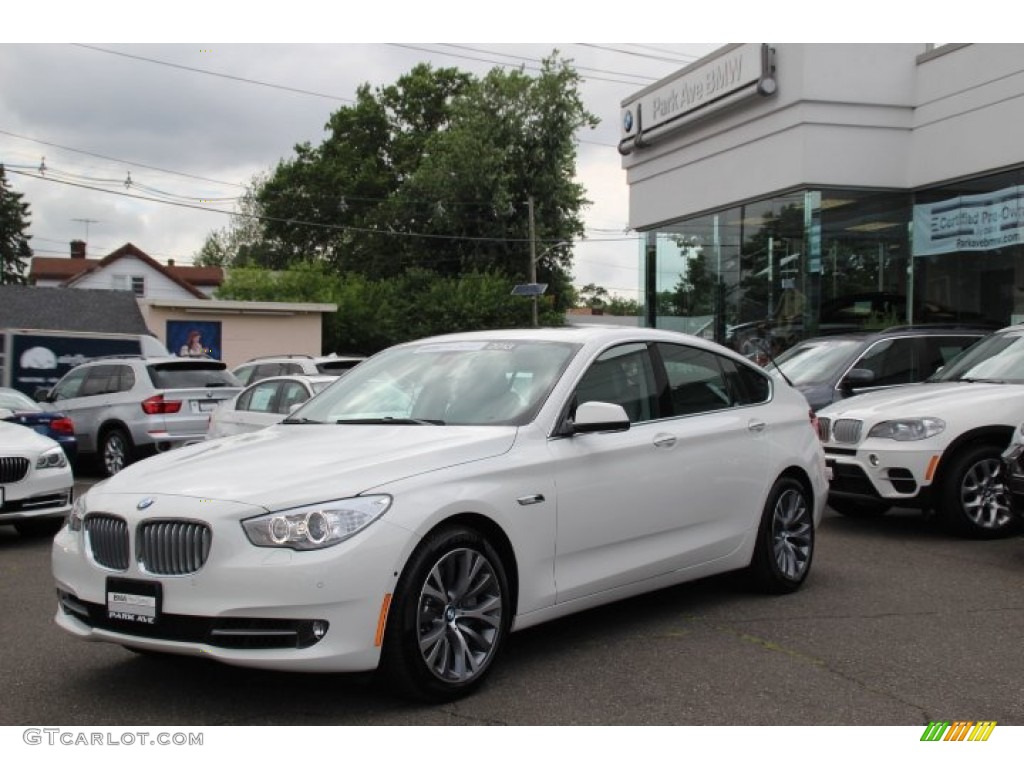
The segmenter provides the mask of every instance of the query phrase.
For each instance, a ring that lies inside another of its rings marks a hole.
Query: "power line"
[[[389,230],[288,219],[220,210],[190,203],[166,200],[95,187],[75,182],[48,177],[12,169],[11,173],[39,180],[125,197],[130,199],[157,203],[224,215],[322,229],[388,236],[470,242],[529,243],[531,238],[517,238],[449,235]],[[564,238],[539,239],[538,243],[560,243]],[[623,238],[616,238],[607,240],[589,240],[586,242],[612,242]]]
[[[542,71],[541,67],[529,65],[524,62],[520,65],[515,65],[503,62],[466,55],[434,50],[414,45],[394,43],[387,43],[391,46],[438,55],[447,56],[496,65],[502,67],[521,66],[525,69],[536,71]],[[580,79],[614,83],[633,86],[641,86],[646,84],[596,76],[589,76]],[[657,78],[646,78],[648,82]]]
[[[674,63],[681,63],[683,60],[679,58],[670,58],[662,56],[652,56],[609,46],[585,43],[577,43],[576,45],[583,47],[606,51],[653,60],[657,60]],[[682,55],[690,61],[696,60],[699,57]]]
[[[351,103],[357,103],[353,99],[267,82],[178,64],[85,44],[73,43],[77,47],[103,53],[141,61],[153,64],[231,80],[295,93]]]
[[[178,171],[171,170],[101,154],[94,152],[66,146],[44,140],[26,136],[0,129],[0,134],[80,154],[151,170],[213,183],[246,188],[246,185],[235,182],[227,182]]]
[[[659,78],[646,75],[600,69],[579,64],[574,62],[572,68],[578,72],[586,70],[602,74],[615,75],[619,76],[636,78],[650,82]],[[498,55],[528,61],[534,61],[541,62],[544,60],[531,57],[518,56],[513,54],[506,54],[495,51],[475,48],[468,46],[452,44],[440,44],[446,47],[493,55]]]

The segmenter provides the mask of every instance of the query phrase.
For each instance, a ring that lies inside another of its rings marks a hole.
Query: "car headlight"
[[[351,537],[369,525],[387,511],[393,501],[389,495],[376,495],[349,498],[325,502],[259,516],[241,521],[246,534],[253,545],[267,547],[284,547],[296,550],[313,550],[333,546]]]
[[[85,494],[84,494],[75,499],[71,510],[67,519],[67,526],[70,531],[81,531],[84,517],[86,513],[86,509]]]
[[[62,448],[58,447],[54,447],[39,455],[36,462],[36,470],[58,468],[64,468],[68,464],[66,456]]]
[[[944,431],[946,424],[943,420],[932,417],[884,421],[875,425],[869,432],[868,437],[873,437],[903,441],[913,441],[926,439],[939,434]]]

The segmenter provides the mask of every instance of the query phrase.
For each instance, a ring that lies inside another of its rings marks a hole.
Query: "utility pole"
[[[536,268],[537,264],[535,231],[534,200],[532,194],[528,199],[530,254],[529,283],[536,284],[537,280]],[[532,297],[532,328],[538,328],[538,300],[535,293]]]

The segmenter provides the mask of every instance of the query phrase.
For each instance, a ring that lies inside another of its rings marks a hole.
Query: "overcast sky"
[[[212,16],[207,4],[184,0],[173,5],[112,2],[38,4],[40,9],[5,10],[4,32],[0,34],[0,161],[8,168],[8,181],[31,206],[31,243],[37,255],[67,255],[71,239],[88,239],[89,256],[103,256],[129,241],[161,261],[189,262],[211,231],[228,225],[233,202],[254,174],[271,170],[301,142],[321,143],[330,113],[351,103],[358,85],[387,86],[420,62],[482,74],[496,66],[522,66],[534,73],[540,59],[557,49],[586,78],[581,89],[588,109],[602,120],[599,128],[578,135],[577,175],[593,204],[585,210],[586,238],[574,246],[576,285],[594,282],[630,299],[638,296],[639,237],[628,229],[628,189],[617,150],[619,105],[626,97],[715,49],[722,43],[582,43],[470,42],[452,43],[324,42],[320,40],[392,39],[579,40],[702,38],[727,31],[742,40],[744,14],[760,6],[743,2],[700,12],[689,9],[663,19],[652,5],[642,20],[599,19],[597,4],[529,1],[500,7],[490,3],[436,2],[426,6],[394,2],[354,10],[343,3],[327,18],[315,3],[248,4],[248,21],[223,10]]]

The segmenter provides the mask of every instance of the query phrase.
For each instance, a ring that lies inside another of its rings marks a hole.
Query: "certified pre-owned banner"
[[[938,202],[914,206],[913,233],[913,256],[927,256],[964,251],[985,251],[1022,243],[1024,186],[1015,186],[994,192],[961,196]]]

